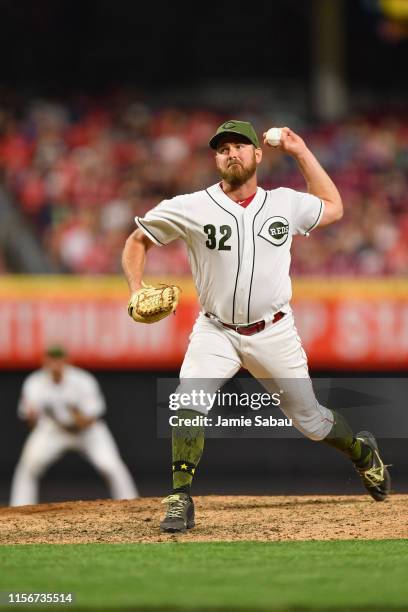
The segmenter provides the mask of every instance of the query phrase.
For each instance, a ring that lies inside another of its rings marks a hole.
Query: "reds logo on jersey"
[[[279,216],[275,216],[266,220],[263,225],[258,235],[266,240],[272,244],[276,246],[280,246],[284,244],[287,240],[289,235],[289,222],[283,217]]]

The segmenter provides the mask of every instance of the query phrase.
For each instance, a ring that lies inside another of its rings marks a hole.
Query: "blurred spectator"
[[[6,109],[0,109],[0,172],[43,245],[62,271],[77,273],[115,273],[120,271],[120,259],[124,241],[134,226],[133,216],[142,214],[164,198],[201,189],[217,180],[207,143],[215,128],[226,116],[198,108],[180,109],[150,107],[123,94],[116,99],[94,102],[87,100],[64,105],[42,101],[35,102],[20,116]],[[353,117],[338,124],[314,126],[304,130],[305,139],[340,188],[345,206],[345,216],[341,222],[314,235],[312,240],[296,240],[292,263],[294,274],[403,275],[408,272],[408,215],[406,211],[408,179],[408,119],[379,115],[371,117]],[[290,159],[268,149],[260,173],[261,184],[268,189],[284,184],[300,190],[305,188],[302,177]],[[181,274],[189,271],[185,246],[176,242],[168,252],[157,248],[149,263],[148,272],[160,275],[164,273]],[[260,132],[271,124],[270,111],[250,115]]]

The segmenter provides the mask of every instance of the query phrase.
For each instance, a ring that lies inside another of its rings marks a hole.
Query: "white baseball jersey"
[[[76,407],[84,416],[97,418],[105,412],[105,402],[97,381],[90,373],[74,366],[65,366],[61,383],[55,383],[47,370],[43,369],[33,372],[24,382],[18,410],[20,417],[24,418],[28,410],[33,409],[38,412],[38,421],[26,440],[12,479],[10,505],[15,506],[39,503],[39,480],[49,466],[57,460],[67,451],[77,451],[87,458],[95,468],[107,480],[113,499],[129,499],[138,497],[138,491],[134,483],[132,476],[121,458],[115,441],[104,420],[97,420],[81,431],[70,431],[66,428],[75,424],[69,407]]]
[[[70,411],[70,407],[75,407],[85,416],[92,418],[101,416],[105,411],[105,404],[104,399],[96,379],[88,372],[76,367],[67,365],[64,370],[62,379],[60,383],[54,383],[50,373],[45,369],[37,370],[28,376],[23,385],[18,411],[19,415],[24,418],[28,409],[32,406],[39,414],[39,418],[50,416],[63,426],[72,426],[75,422]]]
[[[165,245],[178,238],[186,241],[193,276],[203,311],[211,313],[225,323],[246,325],[261,320],[270,321],[276,312],[287,309],[292,294],[289,273],[292,236],[296,234],[306,235],[317,226],[323,213],[324,203],[314,195],[283,188],[267,191],[259,187],[252,202],[245,208],[231,200],[223,191],[219,183],[208,189],[163,201],[141,218],[136,217],[135,222],[156,245]]]

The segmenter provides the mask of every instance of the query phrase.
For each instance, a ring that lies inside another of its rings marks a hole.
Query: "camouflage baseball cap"
[[[258,137],[251,123],[249,122],[236,120],[232,119],[225,122],[220,126],[218,128],[215,135],[214,135],[209,142],[209,146],[214,149],[216,149],[219,141],[224,134],[237,134],[243,136],[249,140],[255,147],[260,148]]]

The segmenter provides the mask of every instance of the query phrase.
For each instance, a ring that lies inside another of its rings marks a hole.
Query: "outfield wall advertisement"
[[[92,368],[156,368],[177,368],[180,364],[186,348],[190,331],[199,310],[194,289],[190,280],[171,279],[183,288],[182,298],[176,314],[152,325],[136,324],[127,315],[128,292],[125,282],[119,277],[76,278],[70,277],[5,277],[0,284],[0,368],[31,368],[39,364],[44,347],[56,342],[65,344],[77,364]],[[408,367],[408,282],[381,280],[337,280],[303,279],[294,282],[293,308],[297,327],[311,367],[331,369],[402,369]]]

